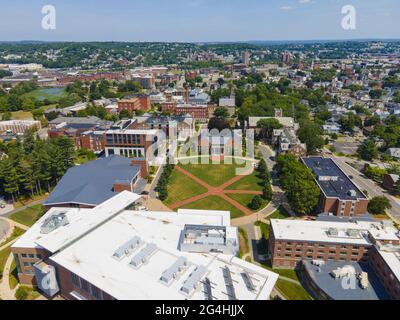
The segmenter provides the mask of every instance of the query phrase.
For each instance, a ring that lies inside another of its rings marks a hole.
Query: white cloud
[[[292,10],[295,9],[291,6],[284,6],[280,7],[281,10],[290,11],[288,10]]]
[[[308,4],[312,3],[312,0],[299,0],[298,2],[301,4]]]

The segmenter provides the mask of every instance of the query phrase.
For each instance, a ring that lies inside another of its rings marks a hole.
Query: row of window
[[[75,288],[78,288],[89,294],[94,298],[98,300],[113,300],[113,298],[109,295],[98,288],[94,286],[87,281],[81,278],[75,274],[71,272],[71,279],[72,283]]]
[[[141,143],[140,135],[134,134],[118,134],[114,135],[110,134],[107,134],[106,139],[107,139],[107,143],[108,145],[119,144],[131,144],[136,145]]]
[[[21,254],[22,258],[36,259],[41,260],[42,258],[43,257],[39,254]]]

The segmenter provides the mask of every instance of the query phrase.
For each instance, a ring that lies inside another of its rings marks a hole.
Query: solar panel
[[[131,239],[118,248],[113,254],[113,257],[119,260],[120,260],[125,256],[129,255],[131,253],[142,244],[142,243],[141,239],[137,236],[135,236],[135,237]]]
[[[168,284],[172,280],[176,278],[178,274],[182,272],[187,267],[188,263],[186,258],[184,257],[180,257],[172,266],[163,272],[161,277],[160,280],[165,283]]]
[[[181,291],[189,295],[190,294],[197,288],[198,284],[205,274],[206,274],[207,270],[205,266],[200,265],[191,273],[184,283],[181,289]]]
[[[224,277],[225,283],[227,290],[228,295],[232,301],[237,299],[231,275],[231,272],[227,265],[223,270]]]
[[[157,249],[157,247],[154,243],[150,243],[152,244],[149,244],[144,248],[136,255],[133,257],[130,263],[130,265],[137,268],[144,263],[146,263],[150,257],[154,254]]]
[[[213,300],[212,291],[211,283],[209,279],[210,278],[206,278],[204,282],[204,288],[207,301],[208,300]]]
[[[246,271],[245,270],[242,274],[242,276],[248,290],[250,291],[254,291],[256,289],[252,280],[248,272]]]

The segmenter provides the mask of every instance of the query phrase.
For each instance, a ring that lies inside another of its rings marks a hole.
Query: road
[[[389,212],[395,220],[400,221],[400,201],[391,195],[385,190],[373,181],[365,177],[362,173],[351,166],[346,162],[353,162],[354,160],[349,158],[343,157],[332,157],[342,170],[349,176],[353,177],[352,181],[363,191],[365,190],[368,192],[368,196],[372,197],[379,196],[384,196],[388,198],[392,206],[391,210]]]

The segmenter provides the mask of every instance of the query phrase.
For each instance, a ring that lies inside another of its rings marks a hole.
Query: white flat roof
[[[16,242],[13,245],[13,247],[41,247],[53,253],[72,243],[74,241],[114,216],[139,199],[139,195],[127,191],[123,191],[95,208],[97,210],[85,209],[53,208],[48,212],[25,234]],[[39,229],[45,219],[55,213],[59,213],[64,211],[68,217],[69,224],[58,228],[48,234],[42,234]]]
[[[352,222],[311,221],[297,220],[280,220],[272,219],[271,224],[276,240],[287,240],[296,241],[315,242],[338,243],[349,244],[368,245],[372,245],[371,241],[368,238],[368,232],[379,232],[379,239],[394,240],[398,239],[396,229],[392,227],[388,227],[384,229],[377,229],[382,227],[380,222],[368,222],[364,221]],[[358,230],[360,235],[352,237],[347,234],[347,230]],[[329,235],[328,231],[332,228],[336,229],[338,234],[335,236]]]
[[[232,256],[217,254],[191,253],[183,252],[178,249],[179,240],[185,224],[214,225],[222,225],[224,219],[219,212],[191,211],[178,213],[158,212],[124,211],[111,219],[55,255],[51,257],[53,261],[91,283],[115,298],[125,300],[142,300],[149,299],[162,300],[205,299],[204,284],[200,283],[194,293],[190,297],[179,291],[183,284],[196,267],[202,265],[207,269],[205,277],[211,281],[213,300],[224,300],[228,299],[226,284],[223,270],[226,266],[230,269],[237,298],[249,300],[256,299],[268,299],[278,277],[277,274]],[[163,272],[173,265],[181,257],[186,257],[189,263],[189,267],[169,285],[165,285],[159,280]],[[145,244],[130,255],[119,261],[112,257],[115,250],[135,236],[139,237]],[[129,266],[129,262],[145,245],[153,242],[157,247],[156,252],[150,257],[148,262],[136,269]],[[251,291],[247,288],[243,275],[246,271],[249,274],[255,287],[255,291]]]

